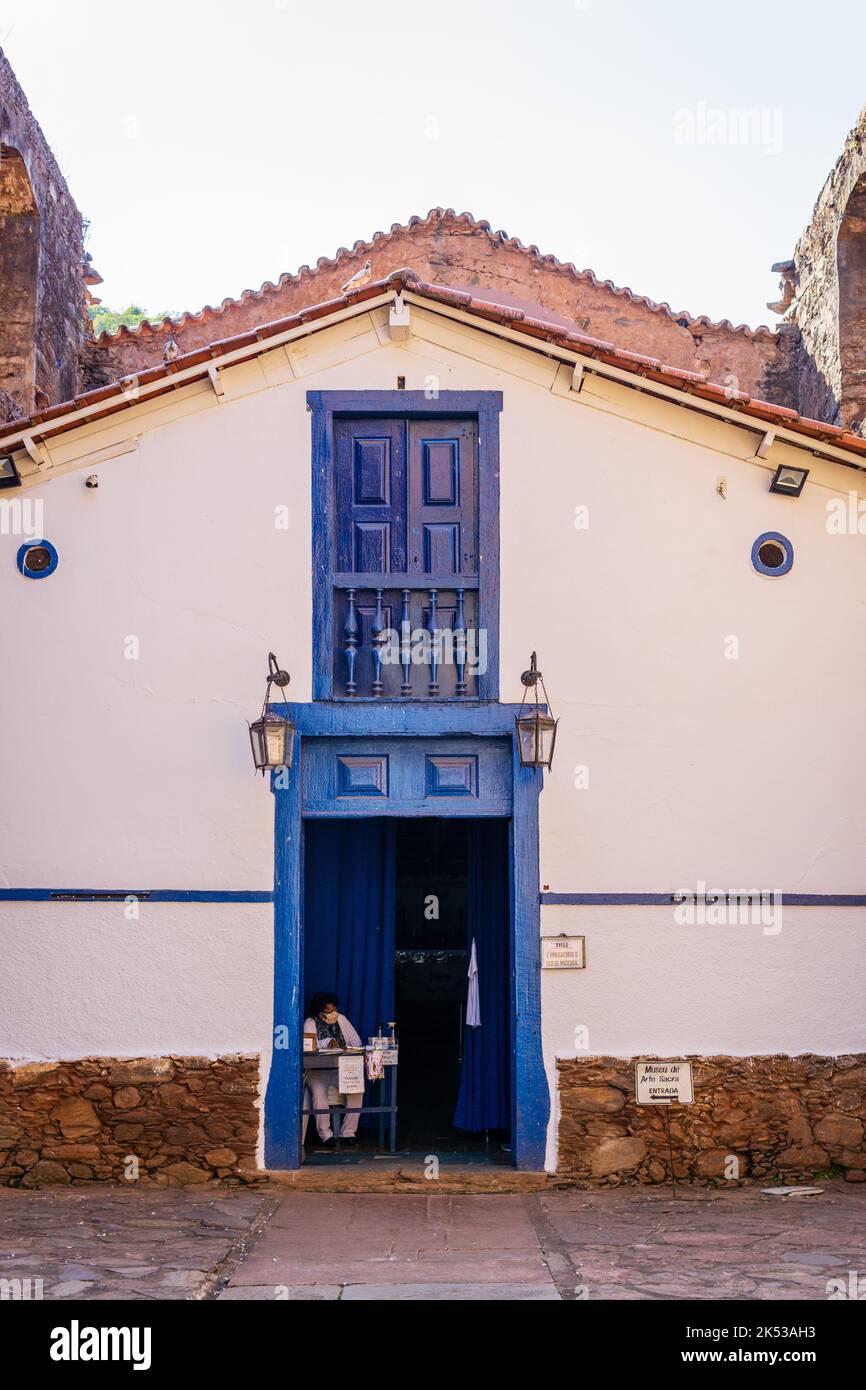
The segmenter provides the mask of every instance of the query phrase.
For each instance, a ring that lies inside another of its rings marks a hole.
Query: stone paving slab
[[[538,1200],[590,1298],[762,1300],[826,1300],[828,1279],[847,1278],[849,1270],[866,1271],[866,1194],[861,1188],[828,1181],[821,1196],[776,1197],[763,1194],[759,1188],[720,1189],[684,1188],[673,1201],[669,1190],[559,1191],[543,1195]]]
[[[230,1288],[251,1284],[283,1285],[378,1282],[399,1285],[411,1283],[456,1282],[490,1283],[521,1282],[526,1284],[550,1282],[550,1275],[543,1263],[539,1249],[517,1257],[511,1251],[503,1254],[493,1251],[469,1255],[459,1252],[419,1252],[415,1257],[401,1256],[356,1260],[338,1257],[328,1258],[324,1249],[316,1262],[272,1256],[266,1253],[254,1252],[232,1276]]]
[[[44,1300],[112,1299],[139,1300],[195,1298],[256,1219],[274,1205],[272,1197],[238,1191],[134,1190],[107,1187],[45,1188],[34,1191],[0,1189],[0,1279],[42,1279]]]
[[[340,1299],[343,1291],[341,1285],[316,1284],[288,1286],[265,1285],[234,1286],[223,1289],[218,1295],[219,1301],[335,1301]]]
[[[400,1286],[368,1284],[349,1285],[344,1288],[341,1301],[560,1301],[560,1296],[553,1284],[530,1286],[519,1284],[437,1283],[426,1284],[419,1283]]]
[[[287,1192],[249,1256],[231,1278],[230,1287],[289,1285],[358,1285],[396,1288],[414,1285],[502,1285],[530,1288],[535,1285],[554,1287],[525,1197],[517,1195],[489,1197],[347,1194],[340,1195]]]

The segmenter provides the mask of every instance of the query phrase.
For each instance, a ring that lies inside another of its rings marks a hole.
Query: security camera
[[[85,479],[85,486],[90,489],[95,489],[99,487],[98,475],[92,474]]]

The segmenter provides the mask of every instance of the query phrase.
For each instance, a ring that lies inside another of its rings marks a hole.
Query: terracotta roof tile
[[[803,417],[790,408],[759,400],[710,381],[704,376],[613,345],[528,314],[511,306],[498,306],[487,299],[476,301],[470,294],[445,286],[425,282],[411,269],[401,269],[379,281],[372,281],[348,293],[303,309],[294,314],[262,325],[259,329],[226,338],[177,357],[172,363],[155,366],[111,384],[95,389],[0,427],[0,432],[5,440],[88,406],[105,405],[100,414],[107,414],[136,404],[136,396],[129,391],[130,383],[149,384],[162,380],[166,392],[197,378],[188,378],[176,383],[172,380],[179,372],[202,365],[202,378],[208,364],[236,350],[253,346],[274,336],[383,295],[390,290],[407,290],[442,306],[460,309],[484,320],[496,322],[528,339],[527,346],[541,338],[548,343],[598,360],[634,376],[653,379],[688,396],[723,405],[763,424],[775,424],[816,441],[835,445],[866,459],[866,439],[840,427]],[[64,423],[55,433],[76,427],[78,421]],[[50,438],[52,431],[47,428],[39,432]]]
[[[294,273],[281,273],[277,282],[265,281],[258,290],[246,289],[236,298],[224,298],[218,306],[208,304],[196,312],[186,311],[174,319],[164,319],[155,324],[144,322],[133,329],[123,325],[112,335],[105,333],[98,337],[134,337],[163,334],[171,328],[215,319],[239,305],[266,299],[287,284],[298,284],[303,279],[313,278],[319,271],[332,269],[345,260],[370,251],[417,226],[430,226],[449,218],[460,224],[488,235],[490,239],[524,254],[546,268],[565,273],[577,281],[598,288],[690,327],[702,328],[706,331],[724,330],[751,338],[776,336],[776,330],[763,325],[753,328],[743,324],[735,325],[728,319],[715,321],[704,315],[695,316],[686,310],[673,311],[666,302],[657,302],[626,287],[617,286],[609,279],[601,281],[591,269],[579,269],[571,262],[562,262],[554,254],[542,253],[535,244],[527,246],[519,239],[510,236],[503,230],[493,231],[489,222],[464,211],[458,215],[453,208],[434,207],[425,217],[413,214],[405,224],[393,223],[387,232],[377,230],[369,241],[356,241],[350,250],[341,246],[333,257],[319,257],[314,268],[304,264]]]

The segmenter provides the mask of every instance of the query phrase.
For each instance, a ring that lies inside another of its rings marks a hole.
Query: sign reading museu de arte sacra
[[[688,1104],[693,1103],[693,1084],[691,1063],[687,1061],[663,1061],[659,1062],[639,1062],[635,1064],[635,1093],[638,1104],[652,1104],[669,1105],[673,1103]]]

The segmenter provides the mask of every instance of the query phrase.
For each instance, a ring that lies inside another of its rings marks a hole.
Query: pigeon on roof
[[[369,258],[365,263],[341,288],[341,293],[345,294],[350,291],[359,288],[368,282],[372,277],[372,263]]]

